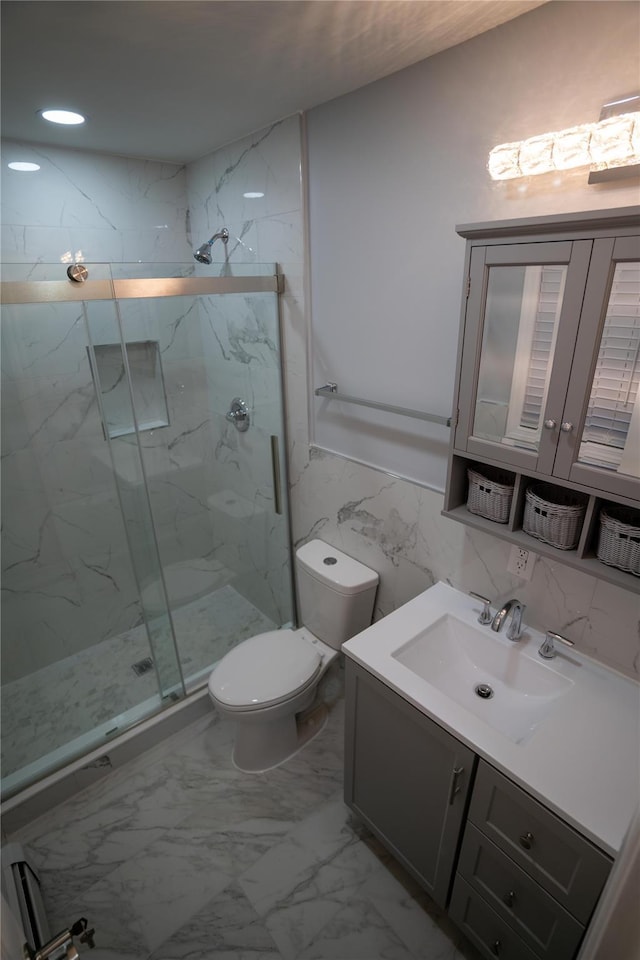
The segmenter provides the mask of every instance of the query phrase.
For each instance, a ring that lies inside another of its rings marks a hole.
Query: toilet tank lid
[[[350,595],[359,593],[377,585],[379,578],[377,572],[317,538],[298,548],[296,554],[299,564],[312,576],[343,594]]]

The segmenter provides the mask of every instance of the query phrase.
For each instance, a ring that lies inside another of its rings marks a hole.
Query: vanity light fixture
[[[78,125],[85,122],[85,117],[79,113],[67,110],[59,109],[47,109],[39,112],[44,119],[52,123],[67,125]]]
[[[36,163],[24,161],[13,161],[8,163],[8,167],[13,170],[23,172],[34,172],[40,169],[40,165]]]
[[[618,169],[618,176],[640,174],[640,111],[634,109],[640,102],[640,96],[617,102],[626,112],[608,116],[598,121],[540,135],[521,141],[498,145],[489,153],[488,170],[493,180],[503,180],[535,175],[585,166],[589,166],[596,170]]]

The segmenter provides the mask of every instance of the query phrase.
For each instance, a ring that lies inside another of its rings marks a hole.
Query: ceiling
[[[466,40],[540,5],[547,0],[3,0],[0,11],[2,18],[2,133],[5,138],[98,151],[117,155],[185,163],[292,114],[330,100]],[[49,106],[73,108],[88,117],[84,126],[59,128],[44,121],[37,112]]]

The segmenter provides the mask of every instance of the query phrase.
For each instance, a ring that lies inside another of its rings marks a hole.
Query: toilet
[[[318,539],[299,547],[295,558],[300,616],[303,624],[299,629],[282,629],[259,634],[241,642],[221,659],[211,673],[208,685],[209,696],[218,712],[236,721],[233,761],[238,769],[248,772],[260,772],[280,765],[322,729],[327,710],[320,711],[321,720],[299,716],[314,704],[319,681],[346,641],[370,625],[378,579],[378,573]]]

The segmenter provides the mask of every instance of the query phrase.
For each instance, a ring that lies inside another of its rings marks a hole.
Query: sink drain
[[[484,683],[480,683],[475,687],[475,691],[476,695],[483,699],[489,699],[493,697],[494,693],[493,688],[489,685]]]

